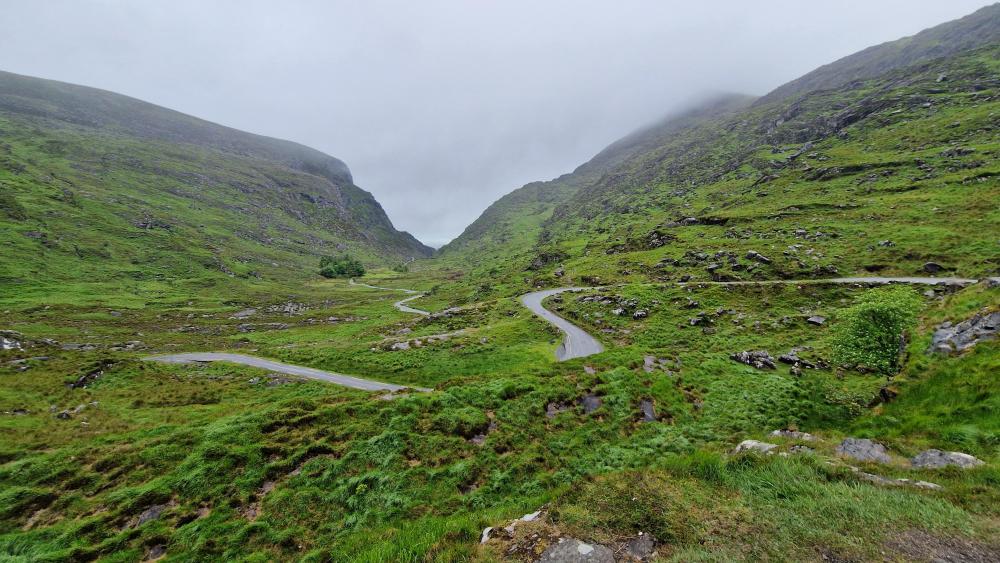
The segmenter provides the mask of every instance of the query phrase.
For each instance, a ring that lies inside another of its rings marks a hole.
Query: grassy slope
[[[296,285],[311,275],[319,254],[351,251],[373,264],[388,264],[429,251],[407,234],[395,231],[376,200],[353,184],[344,164],[305,147],[234,131],[118,95],[6,74],[0,76],[0,238],[7,250],[0,260],[0,282],[11,294],[44,296],[49,302],[120,298],[123,291],[141,301],[194,293],[206,288],[267,292],[274,284]],[[119,123],[127,111],[137,112],[129,122]]]

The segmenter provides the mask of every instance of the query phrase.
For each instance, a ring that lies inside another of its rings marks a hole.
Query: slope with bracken
[[[339,160],[299,144],[241,132],[111,92],[0,72],[0,237],[5,247],[0,275],[4,285],[22,290],[69,291],[78,284],[150,289],[179,284],[197,288],[218,283],[298,280],[312,274],[319,254],[350,251],[373,263],[387,264],[428,255],[431,250],[408,234],[396,230],[373,195],[355,186],[348,167]]]

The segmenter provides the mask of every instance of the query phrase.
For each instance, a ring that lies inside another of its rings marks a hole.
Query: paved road
[[[539,291],[526,294],[520,297],[521,303],[534,313],[561,330],[565,335],[564,342],[556,349],[556,356],[559,361],[588,356],[602,352],[604,348],[602,344],[592,336],[582,329],[543,307],[541,303],[547,297],[565,292],[590,290],[596,288],[568,287]]]
[[[228,353],[180,353],[147,357],[143,360],[165,363],[178,364],[201,362],[215,362],[219,361],[246,365],[265,369],[280,373],[329,382],[351,388],[369,391],[399,391],[408,389],[428,393],[430,389],[414,387],[408,387],[376,381],[300,366],[293,365],[242,354]]]
[[[792,280],[735,281],[722,282],[708,281],[677,282],[681,285],[696,285],[700,284],[717,285],[755,285],[802,284],[861,284],[884,285],[893,283],[919,285],[957,285],[962,286],[974,284],[980,281],[975,279],[959,278],[913,277],[845,277],[839,278]]]
[[[400,311],[410,313],[422,315],[426,316],[431,314],[430,312],[410,307],[406,305],[406,303],[424,296],[424,294],[417,291],[409,289],[391,288],[380,287],[356,282],[351,278],[348,283],[351,285],[366,287],[372,289],[391,291],[399,291],[413,296],[402,299],[394,303],[394,307]]]

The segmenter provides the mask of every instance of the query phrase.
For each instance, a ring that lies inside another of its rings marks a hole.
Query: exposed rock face
[[[573,538],[563,538],[557,543],[546,549],[539,560],[539,563],[615,563],[614,552],[608,547],[597,544],[589,544]]]
[[[950,322],[946,322],[938,326],[932,338],[931,351],[936,353],[951,354],[961,352],[970,348],[982,341],[996,339],[1000,325],[1000,310],[990,313],[978,314],[967,320],[954,325]]]
[[[775,370],[776,366],[774,362],[774,358],[766,351],[745,351],[733,354],[729,357],[735,361],[760,369]]]
[[[984,462],[968,454],[957,452],[946,452],[935,449],[931,449],[920,453],[911,460],[913,466],[918,468],[933,469],[941,468],[949,466],[956,466],[962,468],[970,468],[979,466],[984,464]]]
[[[737,454],[749,452],[756,452],[764,454],[773,454],[775,449],[779,446],[772,444],[755,440],[745,440],[737,445],[732,453]]]
[[[653,422],[657,420],[657,416],[655,411],[654,402],[650,399],[643,399],[641,402],[640,407],[642,414],[642,422]]]
[[[860,461],[867,461],[887,464],[892,461],[883,445],[868,439],[846,438],[836,449],[837,453]]]

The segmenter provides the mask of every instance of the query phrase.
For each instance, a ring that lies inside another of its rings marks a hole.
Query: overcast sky
[[[762,94],[823,64],[873,44],[891,40],[964,15],[992,2],[982,0],[843,0],[815,2],[800,0],[605,0],[325,1],[93,0],[0,0],[0,69],[108,89],[241,129],[301,142],[347,161],[358,185],[374,193],[396,225],[435,247],[453,239],[494,200],[527,182],[555,177],[576,167],[618,137],[710,92],[729,91]]]

